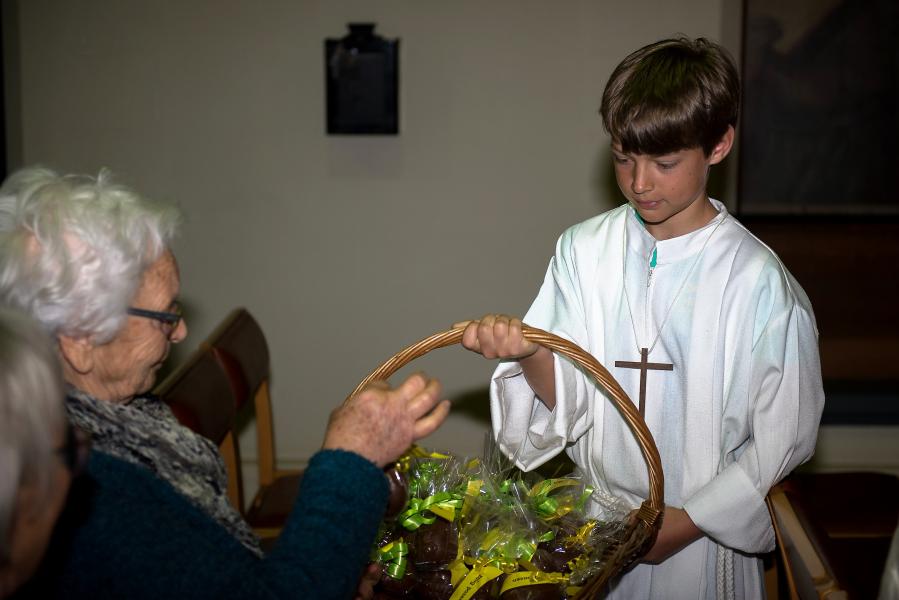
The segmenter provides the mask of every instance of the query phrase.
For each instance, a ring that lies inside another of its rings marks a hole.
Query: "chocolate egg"
[[[413,597],[420,600],[446,600],[452,595],[451,574],[449,570],[443,569],[442,570],[426,571],[420,571],[416,573],[416,582],[413,592]]]
[[[406,474],[399,472],[395,467],[385,468],[385,475],[387,478],[389,486],[389,495],[387,508],[385,514],[385,519],[391,519],[397,516],[405,507],[408,500],[408,484]]]
[[[458,550],[458,529],[456,524],[437,518],[433,524],[421,526],[408,538],[411,562],[419,569],[424,570],[442,569],[449,565],[456,557]]]
[[[375,591],[381,593],[388,595],[393,598],[410,598],[415,597],[413,593],[416,582],[415,573],[411,565],[407,563],[404,577],[398,580],[387,574],[386,569],[382,567],[382,574],[380,579],[375,588]]]

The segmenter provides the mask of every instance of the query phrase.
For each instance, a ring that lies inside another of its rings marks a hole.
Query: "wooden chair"
[[[241,462],[239,446],[236,442],[237,427],[255,415],[257,444],[259,487],[249,503],[245,503],[241,492],[237,505],[253,528],[263,539],[277,537],[294,505],[303,471],[278,469],[275,456],[274,427],[269,389],[270,369],[270,357],[264,333],[258,323],[245,308],[237,308],[231,312],[201,345],[200,350],[209,352],[217,361],[229,379],[236,406],[235,427],[225,436],[221,448],[229,472],[234,474],[231,478],[242,492]]]
[[[238,308],[231,312],[199,346],[186,361],[157,386],[156,393],[169,405],[180,422],[218,444],[228,472],[228,494],[230,500],[262,539],[265,548],[278,535],[291,511],[297,494],[302,471],[277,470],[275,459],[272,412],[269,391],[269,354],[263,331],[246,309]],[[259,477],[259,487],[248,504],[244,498],[242,465],[238,437],[241,427],[255,416]]]
[[[838,473],[795,473],[771,490],[768,499],[783,565],[782,572],[791,598],[875,598],[899,515],[899,478],[891,474],[870,472],[842,472]]]
[[[199,348],[154,390],[170,407],[175,415],[182,424],[216,443],[225,456],[230,454],[235,441],[232,432],[237,412],[237,403],[230,381],[213,354]],[[230,502],[242,512],[242,483],[240,471],[235,472],[229,468],[228,493]]]
[[[775,530],[781,561],[779,572],[786,578],[786,586],[791,600],[811,600],[816,599],[845,600],[849,597],[839,586],[832,571],[817,544],[801,522],[783,487],[779,484],[771,490],[768,496],[768,504]]]

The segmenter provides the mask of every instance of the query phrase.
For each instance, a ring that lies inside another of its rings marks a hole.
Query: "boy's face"
[[[718,213],[708,201],[706,190],[709,167],[724,159],[732,146],[734,133],[733,128],[729,129],[707,157],[701,148],[692,148],[662,155],[652,155],[624,153],[617,141],[613,140],[612,147],[614,169],[619,188],[644,221],[647,229],[656,239],[667,239],[686,234],[703,226]]]

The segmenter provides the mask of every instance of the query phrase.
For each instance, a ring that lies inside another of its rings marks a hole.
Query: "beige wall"
[[[188,219],[177,245],[191,334],[182,351],[193,347],[233,305],[246,305],[267,331],[272,353],[279,456],[287,463],[302,463],[319,445],[329,411],[375,366],[405,345],[462,319],[491,311],[523,313],[535,293],[557,236],[564,227],[618,204],[597,109],[604,81],[619,59],[642,44],[679,32],[719,39],[735,51],[739,48],[740,0],[631,1],[384,1],[379,2],[31,0],[19,1],[19,62],[7,71],[21,74],[20,94],[9,101],[21,111],[10,151],[22,164],[41,163],[63,170],[94,172],[106,166],[147,195],[180,203]],[[380,34],[401,39],[401,135],[396,137],[331,137],[324,135],[323,39],[343,36],[347,21],[377,21]],[[477,454],[488,424],[483,390],[492,365],[454,347],[413,364],[441,377],[458,407],[446,426],[426,442],[430,446]],[[733,166],[728,166],[720,196],[733,204]]]

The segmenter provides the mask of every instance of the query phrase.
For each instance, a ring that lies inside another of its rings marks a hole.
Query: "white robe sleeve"
[[[746,381],[737,382],[725,397],[721,464],[726,465],[719,474],[684,503],[684,508],[699,528],[721,544],[748,553],[766,552],[774,548],[774,536],[765,501],[769,489],[797,466],[809,459],[813,453],[824,400],[815,321],[807,296],[787,272],[768,272],[768,281],[757,287],[755,299],[758,303],[752,337],[751,364]],[[749,430],[749,439],[738,445],[728,443],[729,438],[738,439],[739,431],[747,426]],[[749,393],[749,403],[729,402],[730,395]],[[732,414],[727,405],[748,407],[748,414]]]
[[[538,399],[526,380],[517,361],[502,361],[494,373],[491,384],[491,412],[494,435],[501,450],[514,461],[519,468],[529,470],[539,467],[586,433],[593,423],[593,406],[587,399],[590,385],[584,374],[572,363],[565,358],[554,354],[556,405],[552,412]],[[574,242],[577,225],[564,233],[557,243],[556,252],[549,265],[544,282],[534,302],[523,320],[526,324],[550,331],[581,346],[586,347],[584,307],[579,285],[583,283],[578,276],[576,250]],[[593,274],[579,274],[589,277]]]

